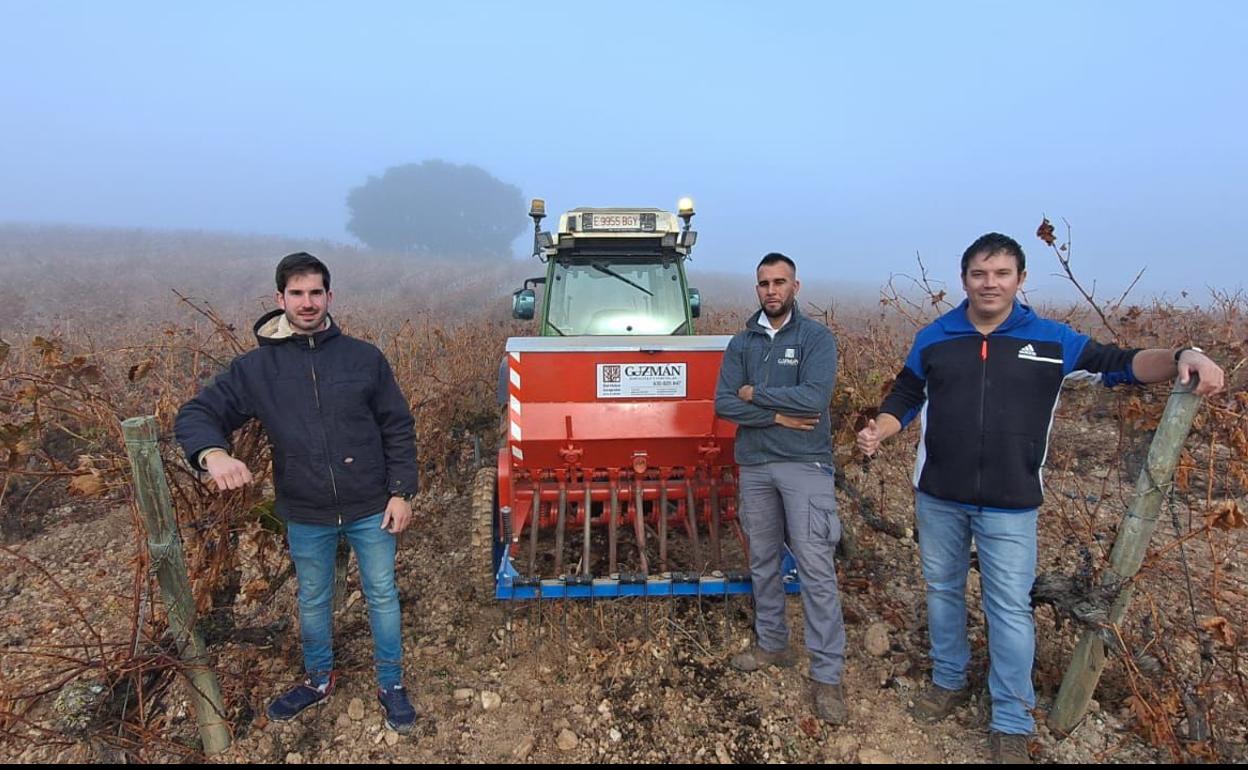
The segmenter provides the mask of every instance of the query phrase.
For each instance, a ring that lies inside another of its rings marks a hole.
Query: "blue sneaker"
[[[378,699],[385,712],[385,723],[388,728],[402,734],[407,734],[411,732],[415,724],[417,715],[408,698],[405,688],[400,684],[378,690]]]
[[[336,677],[335,673],[331,672],[328,679],[319,685],[314,685],[310,677],[273,700],[267,708],[267,714],[270,719],[276,721],[287,721],[293,719],[309,707],[322,703],[328,698],[333,689]]]

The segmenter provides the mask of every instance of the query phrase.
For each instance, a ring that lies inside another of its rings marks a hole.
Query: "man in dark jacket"
[[[271,442],[277,513],[286,521],[291,555],[296,567],[300,621],[306,679],[274,700],[267,709],[271,720],[290,720],[310,706],[323,702],[333,690],[332,603],[335,558],[339,536],[345,536],[356,554],[373,634],[379,698],[390,728],[408,733],[417,717],[401,681],[400,609],[395,581],[396,535],[408,526],[417,474],[413,416],[385,357],[375,346],[342,334],[328,313],[332,298],[329,270],[317,258],[301,252],[283,258],[276,269],[277,309],[265,315],[254,325],[259,347],[235,359],[226,371],[179,410],[175,424],[176,436],[191,463],[207,472],[222,492],[252,483],[252,471],[229,453],[229,435],[253,418],[260,420]]]
[[[835,497],[829,410],[837,362],[836,339],[828,327],[802,316],[795,303],[799,286],[793,261],[782,254],[770,253],[758,264],[756,288],[761,308],[728,344],[721,366],[715,400],[717,415],[738,424],[734,450],[740,478],[740,515],[750,548],[750,569],[755,602],[755,644],[733,658],[729,665],[740,671],[754,671],[769,665],[785,667],[796,664],[785,619],[785,595],[780,572],[786,542],[795,559],[802,585],[806,645],[809,651],[812,693],[816,714],[827,723],[842,724],[848,719],[841,682],[844,660],[845,634],[833,556],[841,533]]]
[[[1053,415],[1064,380],[1097,378],[1106,385],[1161,382],[1178,374],[1183,383],[1198,375],[1197,394],[1220,391],[1224,372],[1197,348],[1128,350],[1095,342],[1062,323],[1042,318],[1014,299],[1026,276],[1024,254],[1016,240],[992,232],[975,241],[962,256],[961,271],[967,301],[921,330],[877,417],[858,434],[858,446],[867,456],[921,413],[922,427],[914,479],[921,560],[926,584],[934,684],[914,703],[913,716],[929,722],[945,718],[968,699],[966,671],[970,656],[965,593],[972,538],[976,542],[989,641],[992,751],[996,763],[1028,763],[1027,737],[1032,731],[1035,700],[1031,677],[1035,640],[1030,598],[1037,556],[1037,509],[1043,500],[1042,472]]]

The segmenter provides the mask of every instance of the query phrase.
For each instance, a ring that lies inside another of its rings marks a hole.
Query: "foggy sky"
[[[1072,221],[1076,267],[1105,292],[1121,290],[1140,267],[1148,268],[1140,287],[1150,293],[1242,287],[1247,176],[1248,4],[1236,2],[863,3],[715,2],[651,3],[256,3],[0,2],[0,221],[218,230],[352,240],[346,231],[345,193],[390,166],[434,158],[479,165],[558,211],[580,205],[672,205],[684,194],[697,200],[698,267],[747,273],[766,251],[781,250],[798,260],[803,275],[879,285],[893,272],[913,272],[916,250],[939,278],[956,282],[958,255],[976,236],[991,229],[1015,235],[1029,254],[1032,289],[1054,286],[1055,261],[1033,234],[1043,214]]]

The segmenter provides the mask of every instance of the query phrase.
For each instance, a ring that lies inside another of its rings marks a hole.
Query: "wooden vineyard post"
[[[1124,618],[1134,593],[1132,579],[1140,569],[1158,520],[1164,498],[1169,494],[1175,469],[1202,398],[1190,392],[1197,382],[1194,377],[1186,386],[1176,381],[1150,446],[1147,458],[1138,478],[1131,503],[1122,521],[1111,553],[1109,569],[1101,577],[1105,585],[1122,587],[1110,609],[1107,625],[1115,628]],[[1059,734],[1066,734],[1083,718],[1107,661],[1104,642],[1099,629],[1085,629],[1075,649],[1048,720],[1049,728]]]
[[[191,685],[190,689],[205,754],[215,755],[229,748],[232,738],[223,717],[224,711],[220,689],[215,673],[208,667],[205,645],[196,627],[196,610],[168,486],[158,447],[158,427],[154,416],[129,418],[122,423],[124,438],[132,469],[136,499],[146,531],[151,566],[155,569],[168,614],[170,626]]]

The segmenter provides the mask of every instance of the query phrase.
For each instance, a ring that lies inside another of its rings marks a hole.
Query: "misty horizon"
[[[530,197],[544,197],[552,214],[579,206],[653,206],[670,210],[681,195],[696,199],[699,240],[692,268],[748,276],[760,255],[777,249],[795,258],[808,279],[877,290],[892,275],[917,273],[916,252],[951,294],[959,294],[957,260],[965,246],[987,230],[1008,233],[1027,250],[1031,291],[1057,299],[1076,298],[1048,249],[1033,235],[1043,216],[1072,223],[1075,273],[1101,295],[1116,296],[1145,268],[1133,296],[1204,297],[1208,287],[1242,288],[1240,210],[1248,197],[1248,143],[1241,128],[1248,8],[1235,2],[1056,4],[1037,9],[971,2],[942,8],[908,1],[864,9],[802,2],[774,10],[737,2],[636,6],[637,24],[618,23],[609,9],[546,2],[529,8],[488,1],[443,7],[381,2],[363,6],[220,3],[210,9],[132,2],[106,6],[76,3],[10,5],[0,37],[0,63],[11,73],[0,130],[0,223],[241,234],[358,246],[347,230],[347,193],[393,166],[436,159],[480,167]],[[517,260],[529,251],[524,233],[511,244]]]

